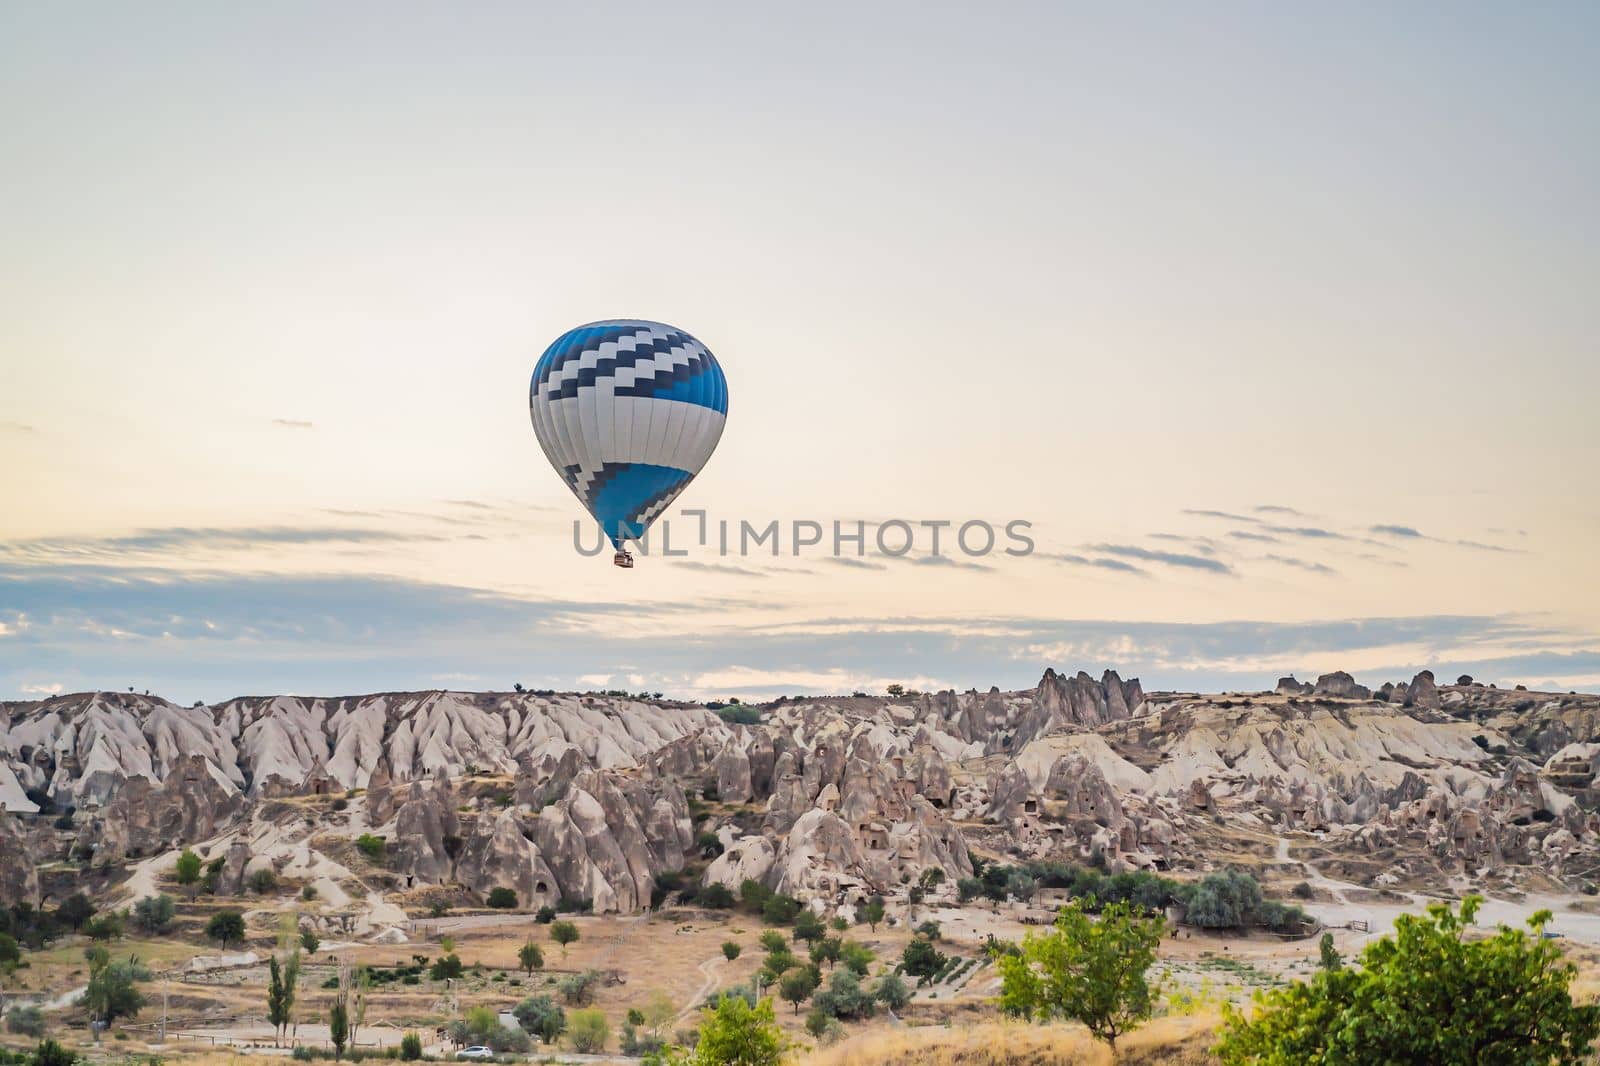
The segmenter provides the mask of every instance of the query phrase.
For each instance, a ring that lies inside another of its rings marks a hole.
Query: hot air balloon
[[[547,458],[613,543],[616,566],[631,567],[634,561],[623,542],[637,539],[689,484],[711,456],[722,434],[728,403],[727,379],[710,351],[689,333],[663,323],[640,320],[613,320],[590,323],[565,332],[546,349],[534,368],[530,389],[530,411],[534,432]]]

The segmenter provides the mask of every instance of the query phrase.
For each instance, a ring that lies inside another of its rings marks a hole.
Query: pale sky
[[[1044,669],[1120,669],[1154,687],[1247,687],[1343,666],[1372,684],[1427,666],[1504,682],[1600,687],[1599,537],[1600,15],[1593,5],[1171,5],[1137,10],[1065,5],[439,5],[5,5],[0,23],[0,698],[132,684],[176,699],[438,687],[629,687],[705,696],[841,691],[899,680],[923,686],[1030,686]],[[617,316],[660,319],[695,333],[723,364],[732,400],[720,449],[677,505],[733,521],[1030,520],[1034,557],[839,563],[821,557],[644,559],[629,573],[572,551],[576,503],[543,458],[527,419],[527,378],[543,346],[571,325]]]

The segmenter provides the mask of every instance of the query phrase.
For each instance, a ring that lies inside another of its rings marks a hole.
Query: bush
[[[910,1000],[911,992],[896,973],[889,971],[880,976],[872,991],[873,998],[889,1009],[895,1011],[903,1009]]]
[[[547,1044],[553,1043],[566,1030],[567,1022],[564,1009],[546,994],[524,999],[513,1011],[518,1023],[526,1032]]]
[[[719,882],[714,882],[701,888],[698,894],[698,899],[701,905],[714,909],[730,909],[735,906],[735,898],[731,890],[725,885]]]
[[[175,904],[172,898],[164,894],[159,894],[154,896],[146,896],[138,900],[134,905],[132,913],[134,924],[143,931],[155,934],[165,932],[175,917]]]
[[[580,1053],[593,1054],[603,1050],[610,1036],[609,1026],[603,1012],[597,1009],[587,1009],[572,1012],[568,1021],[567,1034],[575,1051]]]
[[[13,1006],[5,1016],[7,1032],[39,1038],[44,1035],[46,1023],[41,1010],[37,1006],[25,1005]]]
[[[553,907],[545,905],[540,907],[536,913],[535,918],[536,922],[540,924],[550,924],[555,920],[557,913]]]
[[[568,946],[580,939],[580,931],[574,922],[566,920],[552,922],[550,929],[551,938],[562,948],[563,959],[565,958]]]
[[[731,941],[725,941],[721,947],[722,952],[726,960],[733,961],[737,959],[742,952],[742,948],[738,943]]]
[[[264,867],[255,871],[249,878],[249,886],[257,895],[264,895],[276,889],[277,885],[277,877],[272,869]]]
[[[415,1061],[422,1059],[423,1047],[420,1034],[408,1031],[403,1035],[400,1046],[400,1059],[407,1061]]]
[[[556,986],[558,991],[569,1004],[584,1005],[590,1001],[600,981],[600,971],[591,969],[577,973],[565,975],[559,979]]]
[[[762,905],[762,917],[768,924],[785,925],[792,923],[800,913],[802,906],[798,900],[786,895],[772,895],[766,899]]]
[[[1600,1034],[1600,1006],[1574,1004],[1569,989],[1577,967],[1563,959],[1562,949],[1542,936],[1552,913],[1540,910],[1529,919],[1530,932],[1502,926],[1493,938],[1464,939],[1482,898],[1471,894],[1463,899],[1458,914],[1440,902],[1429,905],[1427,916],[1403,915],[1396,920],[1396,935],[1368,943],[1358,966],[1319,970],[1309,981],[1258,994],[1252,1018],[1227,1009],[1217,1055],[1228,1065],[1263,1062],[1424,1062],[1445,1066],[1492,1063],[1575,1066],[1588,1060],[1588,1050]]]
[[[429,970],[429,978],[436,981],[460,978],[464,971],[463,964],[457,955],[452,953],[443,956],[433,962]]]
[[[932,942],[919,937],[907,944],[902,957],[902,969],[907,975],[918,978],[919,986],[932,980],[934,976],[946,965],[947,957],[936,949]]]
[[[367,833],[358,838],[355,843],[369,861],[376,865],[382,865],[386,859],[387,843],[383,838]]]
[[[507,887],[500,886],[492,889],[487,898],[487,903],[489,907],[497,909],[512,909],[516,908],[518,901],[515,891]]]
[[[833,973],[826,989],[816,994],[814,1001],[816,1007],[831,1017],[847,1020],[870,1018],[876,1011],[874,996],[862,988],[860,976],[847,968]]]
[[[308,955],[313,954],[320,948],[320,939],[314,931],[309,928],[301,931],[299,938],[300,943],[303,949]]]
[[[83,930],[85,934],[95,941],[104,941],[122,938],[124,931],[124,924],[123,915],[119,912],[107,912],[92,919],[85,923]]]
[[[76,1053],[65,1048],[54,1040],[46,1039],[40,1043],[34,1051],[29,1066],[70,1066],[78,1060]]]

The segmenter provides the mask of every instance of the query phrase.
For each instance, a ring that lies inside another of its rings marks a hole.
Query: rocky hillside
[[[1437,684],[1430,673],[1370,690],[1341,672],[1305,684],[1287,677],[1270,694],[1145,693],[1137,680],[1046,672],[1033,690],[786,700],[763,708],[755,724],[731,724],[707,706],[596,695],[428,692],[325,699],[262,696],[191,708],[136,694],[88,693],[0,706],[0,900],[42,900],[85,886],[129,897],[146,891],[183,845],[219,861],[220,888],[238,890],[258,871],[314,887],[329,920],[357,933],[400,920],[431,893],[470,903],[508,886],[524,906],[588,901],[599,913],[638,911],[683,872],[736,889],[748,877],[792,895],[846,905],[873,893],[896,894],[936,866],[952,882],[972,871],[972,856],[1098,863],[1106,868],[1193,871],[1269,857],[1287,834],[1317,841],[1327,858],[1379,882],[1429,886],[1541,884],[1593,891],[1600,853],[1594,774],[1600,769],[1600,697]],[[380,861],[354,847],[362,835],[384,840]]]

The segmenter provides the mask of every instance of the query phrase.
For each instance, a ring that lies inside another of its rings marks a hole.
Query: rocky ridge
[[[973,855],[1097,863],[1108,869],[1207,870],[1232,851],[1269,847],[1282,834],[1312,834],[1331,855],[1378,864],[1386,878],[1428,884],[1534,879],[1589,888],[1600,867],[1595,775],[1600,769],[1600,697],[1438,684],[1430,672],[1372,690],[1340,671],[1307,683],[1284,677],[1271,693],[1211,695],[1145,692],[1137,680],[1046,671],[1034,690],[784,700],[764,708],[759,725],[730,724],[704,705],[593,695],[427,692],[326,699],[259,697],[185,709],[153,696],[96,692],[0,706],[1,900],[38,902],[73,887],[61,859],[133,888],[184,845],[222,861],[220,887],[237,891],[257,869],[316,885],[328,921],[360,934],[401,920],[401,902],[444,891],[469,901],[509,887],[525,907],[585,901],[598,912],[630,913],[649,906],[685,867],[736,890],[747,877],[798,897],[847,906],[875,893],[895,894],[936,867],[952,882],[971,873]],[[367,833],[388,843],[380,863],[363,860],[352,842]]]

